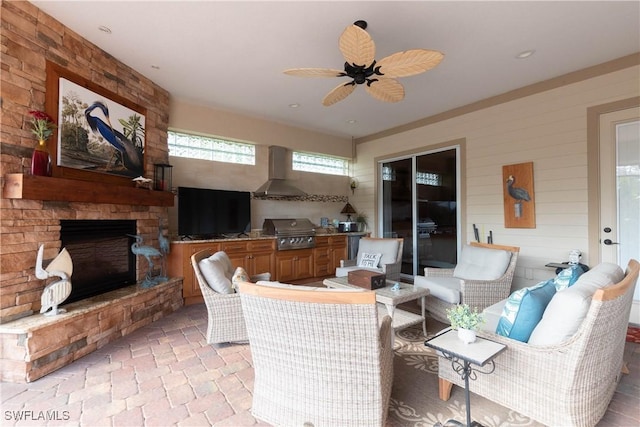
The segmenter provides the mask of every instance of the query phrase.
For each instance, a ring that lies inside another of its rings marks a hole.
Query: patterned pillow
[[[237,284],[240,282],[246,282],[250,281],[250,278],[246,271],[243,267],[237,267],[232,277],[232,285],[233,289],[237,292]]]
[[[584,272],[583,268],[579,265],[571,265],[567,268],[564,269],[559,272],[554,280],[556,291],[561,291],[573,285]]]
[[[555,280],[551,279],[540,283],[532,287],[518,290],[512,293],[507,300],[496,330],[496,334],[508,337],[523,342],[527,342],[533,330],[540,321],[547,306],[556,292],[554,281]]]
[[[357,267],[378,268],[379,263],[382,256],[382,254],[381,253],[371,254],[367,253],[363,253],[359,263]]]

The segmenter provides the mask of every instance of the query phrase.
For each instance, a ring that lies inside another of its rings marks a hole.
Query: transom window
[[[294,170],[320,173],[347,176],[349,172],[349,164],[348,160],[336,157],[298,152],[292,152],[292,169]]]
[[[217,138],[203,136],[169,131],[168,134],[168,143],[169,153],[171,156],[191,158],[231,163],[251,165],[255,165],[255,145]]]

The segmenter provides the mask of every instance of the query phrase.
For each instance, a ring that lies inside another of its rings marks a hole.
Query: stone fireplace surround
[[[0,381],[17,382],[30,382],[58,369],[120,337],[128,334],[174,311],[183,305],[181,278],[174,278],[148,289],[133,285],[63,306],[68,312],[57,316],[39,315],[41,293],[46,283],[34,277],[36,251],[40,243],[45,244],[45,260],[53,258],[61,248],[60,235],[60,219],[127,219],[136,221],[136,233],[143,236],[147,244],[157,247],[157,235],[160,218],[166,224],[167,208],[158,206],[140,206],[119,204],[87,203],[10,199],[4,198],[2,204],[11,206],[12,218],[3,218],[3,226],[23,235],[24,244],[16,247],[25,252],[11,254],[3,252],[3,299],[15,298],[15,304],[4,304],[0,329]],[[137,260],[136,275],[139,282],[146,272],[145,261]]]

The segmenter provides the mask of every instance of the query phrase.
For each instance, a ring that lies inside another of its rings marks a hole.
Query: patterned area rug
[[[421,325],[397,332],[394,348],[394,383],[392,392],[387,425],[391,427],[425,427],[440,423],[445,426],[448,420],[453,419],[466,423],[466,410],[464,392],[462,388],[454,386],[449,401],[441,401],[438,396],[438,359],[433,350],[424,345],[425,338],[422,334]],[[481,397],[471,394],[471,418],[487,427],[526,426],[541,426],[543,425]],[[428,318],[428,332],[430,336],[446,326]]]
[[[640,343],[640,328],[636,327],[633,327],[629,326],[627,332],[626,340],[627,342]]]

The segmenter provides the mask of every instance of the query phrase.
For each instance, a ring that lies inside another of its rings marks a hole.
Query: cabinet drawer
[[[248,242],[247,249],[252,252],[263,251],[271,251],[275,249],[275,239],[264,239],[262,240],[253,240]]]
[[[231,242],[222,242],[220,245],[221,250],[228,254],[241,252],[245,252],[248,250],[248,246],[249,242],[247,241],[233,241]]]

